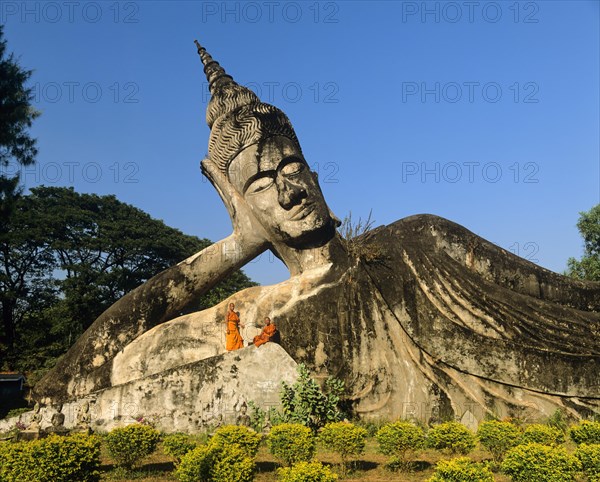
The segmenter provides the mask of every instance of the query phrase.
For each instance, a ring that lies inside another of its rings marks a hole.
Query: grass
[[[431,450],[424,450],[417,453],[410,459],[414,461],[413,468],[410,472],[391,472],[384,467],[388,459],[376,451],[377,445],[373,439],[368,440],[365,453],[354,462],[346,477],[339,480],[369,482],[377,482],[393,480],[399,482],[425,482],[433,475],[436,462],[444,458],[452,458],[437,451]],[[139,468],[131,473],[127,473],[113,466],[107,454],[103,450],[102,457],[102,480],[123,482],[133,480],[138,481],[169,482],[178,480],[172,475],[174,468],[171,458],[163,454],[160,447],[153,455],[147,458]],[[263,443],[257,455],[255,482],[277,482],[276,470],[279,465]],[[341,461],[336,454],[320,450],[317,454],[317,460],[332,466],[339,473],[336,466]],[[478,448],[468,456],[476,461],[491,459],[490,454]],[[510,482],[509,478],[496,472],[495,477],[496,482]]]

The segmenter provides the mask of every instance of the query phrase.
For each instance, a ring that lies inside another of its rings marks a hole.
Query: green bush
[[[557,428],[542,424],[533,424],[526,427],[522,437],[521,443],[539,443],[545,445],[559,445],[565,442],[564,433]]]
[[[572,426],[570,429],[570,436],[573,441],[578,445],[583,443],[590,444],[600,444],[600,422],[582,421],[580,424]]]
[[[589,480],[591,482],[600,482],[600,444],[587,444],[583,443],[578,446],[575,455],[581,463],[582,470]]]
[[[277,470],[278,480],[281,482],[335,482],[338,478],[337,474],[333,473],[329,467],[325,466],[318,462],[300,462],[291,467],[285,468],[281,468]]]
[[[218,448],[226,448],[232,445],[238,445],[249,457],[254,457],[257,453],[262,436],[246,426],[227,425],[217,429],[209,441],[209,445]]]
[[[452,460],[442,460],[437,464],[434,475],[426,482],[494,482],[493,474],[487,466],[483,464],[474,462],[468,458],[464,457],[460,457]]]
[[[376,438],[379,445],[379,451],[384,454],[392,457],[388,464],[389,468],[397,467],[401,469],[407,468],[407,464],[406,455],[408,451],[414,451],[419,449],[424,445],[425,435],[421,428],[409,422],[398,421],[393,423],[388,424],[379,429],[376,435]]]
[[[163,437],[162,445],[164,453],[174,458],[176,465],[180,463],[182,457],[193,449],[197,447],[197,443],[188,435],[179,433],[170,434]]]
[[[248,450],[236,445],[224,446],[220,451],[219,455],[215,460],[211,472],[213,482],[252,482],[253,476],[255,466],[254,457],[248,455]]]
[[[183,456],[179,465],[174,474],[177,479],[182,482],[196,482],[200,481],[207,482],[211,480],[211,471],[215,461],[219,454],[220,449],[206,445],[200,445]]]
[[[311,430],[307,427],[301,424],[284,423],[273,427],[270,432],[268,438],[268,443],[271,454],[275,457],[281,460],[284,464],[289,466],[301,461],[309,461],[314,457],[316,445],[314,436]]]
[[[115,428],[105,436],[106,447],[111,457],[115,460],[116,464],[127,469],[131,468],[145,457],[153,453],[160,439],[160,435],[158,431],[151,426],[136,423],[123,427]]]
[[[475,448],[476,444],[476,439],[473,433],[463,425],[457,422],[448,422],[437,425],[434,425],[429,431],[427,435],[427,446],[434,449],[446,451],[455,454],[460,454],[465,455]]]
[[[246,450],[236,444],[225,444],[218,446],[209,444],[197,447],[182,457],[180,464],[174,474],[177,479],[182,482],[251,482],[253,478],[254,466],[255,466],[253,457],[249,456]]]
[[[0,443],[0,481],[5,482],[94,482],[99,480],[100,454],[100,441],[97,437],[78,434],[66,437],[52,436],[44,439],[29,442],[9,443]]]
[[[507,451],[520,443],[522,432],[520,428],[511,423],[493,420],[484,422],[478,426],[477,436],[482,446],[491,453],[496,462],[500,462]]]
[[[317,382],[310,377],[309,370],[301,363],[298,367],[298,380],[291,386],[282,381],[281,397],[283,422],[300,423],[310,428],[315,432],[329,422],[340,421],[343,417],[339,407],[340,400],[344,390],[344,382],[331,377],[326,380],[324,390],[322,390]]]
[[[319,442],[326,448],[338,454],[341,458],[344,471],[349,458],[356,457],[364,452],[367,434],[366,429],[347,422],[334,422],[326,425],[322,428],[319,437]]]
[[[516,446],[507,453],[501,465],[502,471],[511,477],[514,482],[567,482],[575,480],[575,474],[580,468],[579,460],[575,456],[568,454],[562,446],[552,447],[535,443]]]

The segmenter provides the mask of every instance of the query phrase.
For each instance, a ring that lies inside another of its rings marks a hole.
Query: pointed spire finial
[[[194,40],[196,47],[204,68],[204,72],[208,81],[211,98],[207,105],[206,120],[211,131],[209,139],[208,154],[212,161],[225,173],[229,164],[240,151],[270,136],[284,136],[292,140],[299,146],[298,141],[290,121],[284,113],[270,104],[262,103],[256,94],[246,87],[238,84],[233,79],[206,50],[198,41]]]
[[[228,84],[235,83],[232,77],[222,68],[218,62],[213,59],[211,55],[207,52],[205,48],[201,46],[197,40],[194,40],[199,55],[203,64],[206,77],[209,83],[209,89],[212,95],[214,94],[218,87]]]

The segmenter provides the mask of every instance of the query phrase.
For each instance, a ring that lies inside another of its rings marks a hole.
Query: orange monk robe
[[[226,350],[231,351],[243,348],[243,339],[239,331],[239,324],[240,320],[238,316],[235,312],[229,312],[227,320],[226,343]]]
[[[265,326],[260,334],[254,337],[253,342],[256,347],[261,345],[270,341],[271,337],[275,334],[276,330],[275,324],[271,323]]]

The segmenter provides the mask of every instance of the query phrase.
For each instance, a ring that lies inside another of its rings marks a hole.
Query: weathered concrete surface
[[[317,377],[335,376],[345,380],[354,409],[363,417],[457,418],[474,425],[488,414],[537,418],[549,415],[559,407],[575,418],[600,412],[599,349],[599,322],[600,292],[597,284],[579,282],[547,271],[485,241],[464,228],[441,218],[425,215],[408,218],[370,232],[362,241],[362,253],[351,268],[340,271],[333,264],[307,271],[278,285],[246,289],[215,308],[176,319],[141,335],[115,358],[112,369],[112,383],[123,383],[153,374],[172,373],[170,369],[213,350],[222,351],[225,343],[220,322],[227,302],[234,301],[247,324],[270,315],[282,332],[282,345],[297,362],[306,362]],[[171,347],[186,346],[173,357]],[[134,369],[139,362],[144,369]]]
[[[86,399],[77,400],[64,405],[65,423],[66,428],[73,428],[77,422],[77,414],[87,399],[91,404],[92,428],[97,431],[108,431],[115,427],[131,423],[140,417],[153,420],[163,432],[199,432],[218,423],[234,423],[242,404],[252,401],[264,409],[280,406],[279,394],[282,380],[291,384],[297,379],[296,363],[278,344],[268,343],[258,348],[251,346],[173,368],[90,394]],[[44,428],[50,425],[52,409],[46,408],[42,410]],[[0,431],[9,430],[18,419],[0,421]],[[29,412],[23,415],[22,421],[27,422],[30,416]]]

